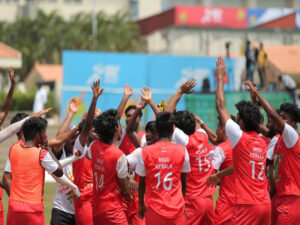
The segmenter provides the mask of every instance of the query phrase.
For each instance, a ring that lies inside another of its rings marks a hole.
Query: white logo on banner
[[[185,82],[189,79],[190,79],[194,78],[198,83],[202,83],[203,79],[207,78],[208,75],[210,71],[208,70],[210,69],[198,69],[200,68],[193,69],[190,67],[186,67],[188,68],[183,68],[181,71],[182,77],[176,82],[175,87],[178,88]]]
[[[223,15],[222,9],[216,9],[218,8],[213,9],[205,8],[204,13],[204,15],[201,20],[201,23],[205,24],[208,23],[221,23],[222,21],[222,13]]]
[[[121,69],[119,65],[104,65],[101,63],[99,64],[94,66],[93,69],[93,73],[88,79],[86,82],[87,85],[89,85],[97,79],[101,78],[104,84],[117,84],[119,79],[119,73],[120,69]]]

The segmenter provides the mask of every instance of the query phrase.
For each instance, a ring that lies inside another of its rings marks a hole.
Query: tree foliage
[[[36,60],[43,64],[57,64],[61,63],[63,50],[81,50],[123,52],[137,52],[145,50],[145,43],[136,24],[132,22],[129,14],[123,13],[116,13],[115,15],[109,16],[101,12],[97,13],[97,30],[96,41],[97,45],[94,49],[94,38],[92,34],[92,14],[81,13],[74,15],[70,20],[66,21],[55,11],[49,14],[39,11],[35,19],[25,18],[17,19],[14,23],[0,22],[0,33],[1,41],[22,52],[23,67],[19,72],[22,80],[27,75]]]

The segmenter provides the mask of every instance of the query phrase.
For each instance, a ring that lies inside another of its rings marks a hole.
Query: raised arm
[[[10,89],[6,98],[3,105],[2,106],[0,113],[0,126],[1,126],[5,119],[9,110],[12,101],[15,85],[15,83],[14,70],[11,66],[9,74],[11,83]]]
[[[127,134],[130,139],[135,146],[137,148],[141,146],[141,139],[138,134],[134,129],[137,117],[140,115],[141,111],[145,108],[147,104],[152,98],[152,96],[151,91],[149,87],[143,87],[143,90],[141,90],[141,100],[139,103],[136,107],[136,109],[133,114],[128,123],[126,131]]]
[[[77,126],[75,127],[70,130],[63,133],[62,133],[54,138],[49,140],[48,141],[48,146],[51,147],[60,146],[64,144],[62,143],[64,143],[74,135],[75,135],[78,130],[78,127]]]
[[[95,113],[96,105],[98,98],[103,92],[104,88],[100,88],[100,79],[98,79],[98,80],[94,82],[92,87],[91,88],[93,92],[93,98],[87,114],[86,121],[80,134],[79,139],[81,145],[84,146],[85,146],[88,135],[93,126],[93,122]]]
[[[221,57],[220,56],[216,62],[217,68],[217,82],[216,101],[216,108],[218,112],[221,122],[225,125],[226,123],[231,117],[225,105],[224,86],[224,78],[226,74],[226,66],[223,58]]]
[[[69,103],[68,113],[65,119],[59,128],[57,134],[57,136],[64,133],[64,132],[68,131],[69,127],[74,116],[77,113],[78,109],[77,100],[76,98],[72,98]]]
[[[130,85],[126,84],[125,84],[124,91],[124,95],[119,106],[117,110],[119,120],[120,119],[121,119],[126,105],[128,101],[132,94],[132,87]]]
[[[195,79],[191,79],[182,84],[178,90],[172,97],[168,103],[164,111],[172,113],[175,111],[176,107],[177,104],[183,95],[184,94],[189,94],[193,92],[193,90],[192,90],[196,85],[197,83]]]
[[[217,145],[217,136],[215,132],[206,125],[204,121],[202,121],[195,113],[194,116],[196,120],[196,129],[198,129],[202,128],[207,134],[210,141],[215,145]]]
[[[271,118],[274,123],[279,130],[279,131],[283,132],[285,126],[285,122],[284,121],[279,115],[274,107],[260,94],[255,86],[249,81],[245,81],[245,83],[244,84],[248,86],[250,88],[250,92],[254,94],[259,100],[259,101],[267,114],[269,118]]]

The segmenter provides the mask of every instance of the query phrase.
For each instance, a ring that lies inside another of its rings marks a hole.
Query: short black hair
[[[136,105],[132,105],[128,106],[125,110],[125,114],[126,116],[128,112],[132,109],[136,110],[134,109],[136,109]],[[142,111],[141,111],[139,115],[140,119],[141,118],[143,114]]]
[[[24,113],[18,113],[11,119],[10,124],[16,123],[16,122],[20,121],[29,116],[28,114]]]
[[[158,132],[159,138],[169,138],[173,130],[173,126],[175,125],[175,116],[172,114],[168,112],[161,112],[157,115],[156,122],[156,127]]]
[[[22,126],[23,136],[24,134],[25,141],[29,141],[34,139],[37,133],[42,133],[40,132],[46,131],[47,125],[47,120],[43,118],[31,118],[27,120],[26,120]]]
[[[95,131],[98,135],[100,139],[100,140],[107,144],[111,144],[113,140],[114,135],[116,130],[119,125],[119,122],[116,116],[112,116],[111,114],[107,113],[103,113],[95,119]]]
[[[236,107],[238,111],[239,119],[242,119],[244,124],[244,130],[247,131],[258,131],[259,124],[261,120],[260,112],[258,107],[249,101],[246,101],[244,100],[239,102],[234,106]]]
[[[288,103],[284,103],[280,105],[280,109],[279,110],[280,112],[284,112],[288,114],[291,118],[293,122],[297,123],[300,122],[300,111],[297,105],[296,104]]]
[[[145,130],[146,132],[149,131],[153,134],[155,134],[156,128],[156,121],[151,121],[147,122],[147,123],[145,127]]]
[[[186,110],[182,110],[184,111],[176,111],[178,112],[174,113],[175,117],[175,123],[176,127],[177,127],[182,130],[185,134],[189,135],[194,133],[195,131],[196,124],[196,120],[194,114]]]
[[[116,109],[110,109],[106,110],[106,111],[101,114],[103,114],[107,116],[112,116],[117,118],[118,117],[118,113]]]

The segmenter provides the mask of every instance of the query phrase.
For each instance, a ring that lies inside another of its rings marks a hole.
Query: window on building
[[[130,7],[132,18],[133,19],[137,19],[139,15],[137,14],[139,14],[138,11],[138,0],[130,0]]]

